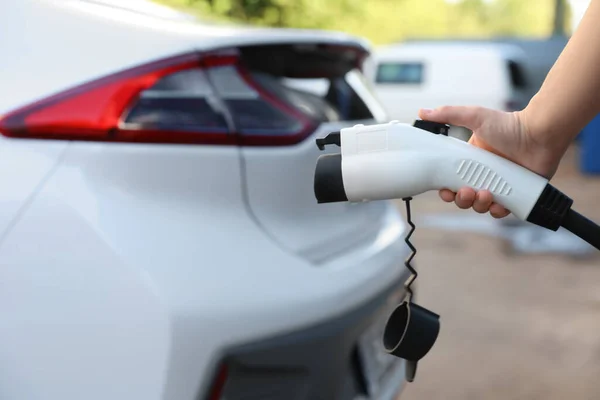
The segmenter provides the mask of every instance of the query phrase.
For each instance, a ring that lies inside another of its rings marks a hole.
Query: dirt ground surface
[[[418,289],[419,303],[441,315],[441,331],[436,345],[420,363],[416,380],[407,386],[400,398],[404,400],[509,400],[513,399],[574,400],[600,399],[600,256],[579,260],[553,255],[510,256],[504,252],[501,240],[468,233],[456,233],[416,227],[413,242],[419,250],[414,262],[419,268]],[[566,156],[553,184],[574,199],[577,210],[600,222],[600,176],[582,176],[578,171],[577,149],[573,148]],[[455,206],[441,202],[435,193],[429,193],[413,201],[414,214],[437,212],[474,212],[458,210]]]

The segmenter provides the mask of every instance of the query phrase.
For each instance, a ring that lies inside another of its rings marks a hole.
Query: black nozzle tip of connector
[[[329,154],[318,157],[314,178],[314,192],[318,203],[327,203],[348,201],[343,183],[342,170],[342,158],[341,154]]]

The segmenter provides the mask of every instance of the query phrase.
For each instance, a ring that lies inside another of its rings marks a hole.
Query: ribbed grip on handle
[[[465,184],[479,190],[488,190],[494,194],[507,196],[511,193],[512,189],[505,179],[488,167],[477,161],[463,159],[460,163],[456,171],[456,173]]]

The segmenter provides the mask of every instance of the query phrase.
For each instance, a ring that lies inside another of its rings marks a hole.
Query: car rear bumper
[[[394,207],[390,204],[375,235],[348,250],[312,262],[280,249],[249,217],[240,192],[240,168],[234,153],[196,148],[109,146],[104,144],[72,143],[61,161],[23,211],[2,243],[0,279],[11,284],[0,296],[4,320],[0,336],[4,358],[26,360],[10,366],[2,382],[2,398],[65,399],[90,398],[90,387],[94,387],[92,399],[202,399],[223,353],[231,362],[230,387],[271,388],[275,398],[350,399],[360,390],[343,388],[358,381],[350,361],[359,337],[376,317],[365,304],[381,297],[393,280],[400,288],[409,271],[401,265],[409,250],[402,238],[406,228]],[[300,397],[277,396],[276,388],[289,386],[280,374],[302,370]],[[218,185],[204,172],[219,166]],[[244,399],[269,397],[253,396],[249,388]],[[236,368],[245,373],[236,380]],[[45,326],[43,332],[31,326]]]
[[[402,298],[405,292],[401,281],[397,281],[392,286],[366,303],[340,316],[298,331],[227,349],[222,359],[227,369],[227,377],[222,397],[231,400],[243,399],[282,400],[326,399],[331,400],[395,400],[404,386],[404,362],[383,352],[381,338],[382,328],[391,310]],[[382,379],[369,379],[372,374],[378,374]],[[206,393],[200,399],[208,399]]]

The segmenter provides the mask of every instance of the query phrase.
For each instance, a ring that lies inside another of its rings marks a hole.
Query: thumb
[[[458,126],[464,127],[473,131],[478,129],[482,124],[485,119],[486,109],[479,107],[457,106],[444,106],[434,109],[421,109],[418,114],[421,119]]]

